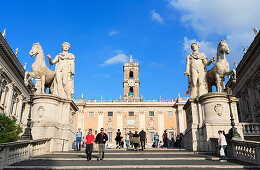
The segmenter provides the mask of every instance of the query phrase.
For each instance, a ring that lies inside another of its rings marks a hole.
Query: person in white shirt
[[[224,135],[222,130],[219,130],[218,132],[219,136],[218,141],[218,147],[219,145],[221,159],[220,162],[226,162],[227,160],[225,153],[225,149],[227,145],[226,139]]]

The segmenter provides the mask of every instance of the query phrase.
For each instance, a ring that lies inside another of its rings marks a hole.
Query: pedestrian
[[[157,132],[154,136],[155,148],[158,148],[159,146],[159,136]]]
[[[77,130],[75,137],[76,141],[76,150],[79,151],[81,150],[81,142],[83,138],[82,133],[80,130],[82,129],[80,128],[78,128],[78,132]]]
[[[179,135],[180,139],[180,146],[179,147],[183,146],[182,145],[182,141],[184,137],[183,133],[180,133],[180,137]]]
[[[133,133],[133,140],[134,150],[137,151],[139,146],[140,138],[139,140],[139,135],[137,131],[136,130],[134,135]]]
[[[96,142],[93,143],[94,146],[93,147],[94,148],[94,152],[97,152],[98,149],[97,149],[98,148],[98,144]],[[95,133],[94,136],[96,140],[96,136],[97,136],[97,130],[95,130]],[[94,140],[95,141],[95,140]]]
[[[174,134],[172,134],[171,137],[171,145],[169,146],[174,147],[175,139],[174,138]]]
[[[127,151],[130,144],[130,138],[128,132],[126,135],[126,136],[125,140]]]
[[[164,144],[163,145],[163,146],[168,148],[169,146],[168,141],[169,143],[168,136],[166,130],[164,130],[164,132],[162,136]]]
[[[116,149],[120,149],[121,141],[122,137],[121,139],[121,133],[119,128],[118,131],[116,134],[116,139],[115,137],[117,147],[116,148]]]
[[[145,149],[145,145],[147,137],[146,139],[146,132],[142,129],[139,134],[140,138],[140,140],[142,151]]]
[[[218,144],[221,158],[220,162],[227,162],[226,154],[225,153],[225,149],[227,145],[226,139],[224,135],[223,136],[223,131],[221,130],[218,131],[219,136],[218,140]]]
[[[96,159],[99,161],[104,159],[105,144],[108,139],[108,137],[106,133],[104,133],[104,128],[101,128],[100,131],[101,132],[97,134],[95,141],[98,145],[99,149],[99,157]]]
[[[180,135],[177,135],[176,139],[177,147],[180,147]]]
[[[133,148],[133,134],[130,130],[129,132],[129,135],[131,148]]]
[[[93,144],[95,138],[93,134],[92,133],[92,129],[89,129],[88,135],[86,135],[86,143],[85,141],[86,145],[86,149],[85,151],[87,155],[87,159],[88,161],[92,159]]]

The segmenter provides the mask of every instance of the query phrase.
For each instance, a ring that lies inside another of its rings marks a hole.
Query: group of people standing
[[[138,131],[135,131],[135,133],[133,133],[130,131],[126,134],[125,138],[125,142],[127,149],[130,147],[134,148],[135,151],[139,150],[139,146],[141,146],[141,149],[144,150],[145,148],[145,144],[147,141],[146,132],[143,130],[141,130],[138,134]],[[119,149],[121,148],[119,147],[123,147],[124,143],[122,139],[124,138],[122,136],[120,130],[119,128],[118,131],[116,134],[116,138],[115,138],[118,150]]]
[[[104,154],[106,141],[108,140],[108,137],[106,133],[105,133],[103,128],[101,128],[100,131],[101,132],[97,134],[97,131],[94,132],[96,132],[94,136],[92,133],[92,129],[89,129],[89,131],[85,138],[85,142],[84,140],[86,146],[86,150],[85,151],[87,155],[87,159],[88,161],[92,159],[93,144],[96,148],[98,145],[99,155],[97,159],[99,161],[104,159]],[[76,134],[76,147],[77,151],[80,151],[81,149],[81,140],[83,140],[82,133],[79,128],[78,131]]]

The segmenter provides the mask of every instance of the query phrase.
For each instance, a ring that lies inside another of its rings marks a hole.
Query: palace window
[[[149,111],[148,116],[150,117],[154,117],[155,113],[154,115],[154,111]]]
[[[173,112],[171,111],[167,111],[167,112],[166,116],[169,117],[173,117]]]
[[[112,132],[109,132],[107,133],[108,137],[108,142],[112,142],[113,141],[112,138]]]
[[[108,112],[107,116],[110,117],[112,117],[113,116],[113,112]]]
[[[174,138],[174,132],[169,132],[169,135],[170,141],[173,136]]]
[[[132,117],[133,115],[134,117],[134,112],[130,111],[128,114],[128,116]]]
[[[88,117],[93,118],[95,116],[94,113],[95,112],[89,112],[88,115]]]
[[[133,71],[130,71],[129,76],[130,79],[133,79],[134,78],[133,73]]]

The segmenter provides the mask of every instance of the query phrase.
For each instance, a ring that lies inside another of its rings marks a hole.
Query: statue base
[[[64,99],[52,94],[37,94],[33,97],[32,116],[32,135],[34,140],[38,139],[47,138],[52,138],[51,143],[51,151],[67,151],[72,149],[72,144],[75,139],[75,133],[76,133],[75,129],[76,111],[78,111],[78,107],[75,104],[72,99]]]
[[[238,132],[241,136],[243,138],[242,126],[239,124],[237,110],[237,105],[238,99],[231,97],[230,102],[226,93],[211,92],[203,95],[196,99],[189,99],[183,108],[186,112],[187,130],[186,128],[184,139],[184,148],[195,151],[215,151],[215,144],[211,142],[210,138],[219,138],[218,131],[223,129],[225,133],[228,133],[231,128],[230,111],[230,105],[236,127]]]

